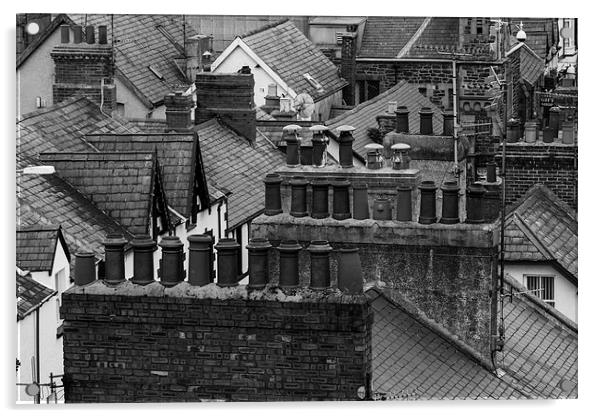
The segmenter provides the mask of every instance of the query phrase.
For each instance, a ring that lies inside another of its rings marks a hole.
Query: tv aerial
[[[294,100],[294,106],[298,113],[298,118],[301,120],[310,120],[315,108],[315,104],[313,99],[308,93],[304,92],[296,96]]]

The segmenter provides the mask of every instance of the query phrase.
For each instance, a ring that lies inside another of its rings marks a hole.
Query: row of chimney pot
[[[336,220],[343,220],[351,218],[349,189],[351,185],[346,178],[336,178],[330,182],[325,178],[316,178],[310,182],[300,176],[295,176],[290,180],[291,196],[290,215],[296,217],[310,216],[316,219],[331,217]],[[442,206],[442,215],[438,222],[445,224],[459,223],[459,187],[456,181],[446,181],[441,187],[443,197]],[[437,223],[436,210],[436,195],[437,187],[433,181],[423,181],[418,188],[420,192],[420,212],[418,222],[422,224]],[[485,223],[483,200],[486,190],[482,184],[473,184],[466,189],[466,223]],[[265,177],[265,215],[272,216],[283,213],[281,191],[282,178],[277,173],[271,173]],[[370,218],[368,199],[368,185],[356,183],[353,187],[353,219],[361,220]],[[397,209],[395,221],[412,221],[412,188],[408,186],[397,186]],[[393,220],[391,200],[376,198],[372,210],[372,220]],[[495,163],[488,163],[487,181],[492,183],[496,182]],[[312,197],[311,213],[307,209],[307,185],[312,187]],[[332,213],[329,208],[329,186],[333,187],[332,202]]]
[[[558,136],[561,129],[563,133],[562,144],[574,144],[574,122],[570,116],[566,121],[560,121],[560,109],[557,107],[551,107],[549,113],[549,117],[548,126],[544,126],[542,130],[542,139],[544,143],[553,143]],[[518,143],[521,139],[521,128],[520,120],[512,118],[507,123],[507,133],[506,138],[508,143]],[[524,141],[528,143],[533,143],[537,142],[539,137],[538,130],[538,125],[537,121],[527,121],[524,125]]]
[[[195,286],[202,286],[213,283],[212,269],[213,239],[210,235],[192,235],[187,238],[189,242],[188,283]],[[160,283],[168,288],[184,281],[186,274],[184,267],[185,255],[183,251],[183,244],[177,236],[165,236],[159,244],[162,254],[159,271]],[[249,257],[249,289],[260,290],[266,287],[270,279],[268,257],[268,251],[273,247],[266,238],[252,238],[247,246]],[[358,248],[337,249],[339,254],[337,286],[341,291],[354,294],[362,293],[363,281]],[[153,274],[153,254],[158,245],[147,235],[135,236],[130,243],[134,257],[134,273],[131,282],[143,286],[155,282]],[[216,245],[218,270],[217,285],[223,287],[237,286],[241,277],[237,273],[237,260],[241,245],[233,239],[223,237]],[[306,249],[310,255],[311,272],[310,287],[315,290],[322,290],[330,288],[330,253],[334,250],[327,241],[315,240]],[[104,242],[105,250],[105,275],[104,282],[109,285],[118,285],[126,281],[124,263],[124,250],[128,242],[120,235],[109,234]],[[280,256],[279,286],[284,289],[299,288],[299,253],[304,248],[295,240],[284,240],[276,247]],[[95,257],[93,253],[81,252],[76,254],[74,275],[75,285],[80,286],[90,284],[96,280]]]
[[[61,25],[60,30],[60,38],[62,44],[67,44],[71,42],[70,36],[71,34],[71,30],[73,30],[73,44],[81,44],[84,40],[85,36],[85,43],[90,44],[95,44],[95,28],[92,24],[84,27],[80,25]],[[107,25],[98,25],[98,44],[107,44]]]

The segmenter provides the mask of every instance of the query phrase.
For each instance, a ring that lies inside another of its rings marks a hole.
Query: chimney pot
[[[395,101],[390,101],[392,102],[388,102],[387,109],[387,113],[395,113],[397,106],[397,102]]]
[[[291,167],[295,167],[300,165],[300,139],[297,135],[297,131],[301,130],[301,127],[297,125],[288,125],[283,128],[284,133],[283,138],[287,144],[286,153],[287,157],[286,162],[287,166]]]
[[[96,280],[96,274],[95,257],[94,253],[88,252],[81,252],[75,254],[76,260],[75,258],[74,281],[76,286],[83,286],[91,283]]]
[[[395,112],[396,116],[396,133],[409,133],[409,109],[405,106],[398,106]]]
[[[367,149],[367,163],[366,165],[368,169],[379,169],[383,167],[384,163],[383,153],[382,152],[384,148],[382,144],[370,143],[363,148]]]
[[[392,162],[392,168],[396,170],[404,170],[410,168],[410,161],[411,159],[409,153],[411,148],[410,145],[403,143],[397,143],[393,145],[392,144],[391,149],[393,153]]]
[[[443,126],[443,135],[446,136],[453,136],[454,134],[454,115],[453,111],[445,111],[447,112],[443,112],[443,117],[444,121]]]
[[[86,26],[85,31],[86,43],[89,44],[93,44],[95,43],[95,39],[94,26],[90,25],[88,26]]]
[[[78,44],[82,43],[83,33],[83,27],[80,25],[75,25],[73,26],[74,38],[74,44]]]
[[[311,182],[312,190],[312,208],[311,217],[317,219],[321,219],[326,218],[330,215],[329,210],[329,184],[328,179],[321,177],[315,179]]]
[[[162,250],[162,257],[160,261],[160,270],[159,275],[161,279],[161,284],[167,287],[176,285],[183,281],[186,274],[184,270],[184,261],[183,244],[178,236],[164,236],[159,244]]]
[[[105,282],[112,285],[116,285],[125,281],[124,249],[127,242],[121,234],[108,234],[104,242],[105,252]]]
[[[337,128],[340,133],[339,140],[339,163],[342,168],[353,168],[353,152],[352,145],[354,138],[352,134],[355,129],[353,126],[348,125],[344,125]]]
[[[496,169],[497,167],[495,162],[487,162],[486,165],[487,172],[486,177],[486,181],[489,183],[493,183],[497,182],[497,176]]]
[[[130,243],[133,249],[134,255],[134,274],[131,280],[134,284],[145,285],[154,282],[154,265],[153,256],[154,252],[157,248],[156,243],[149,235],[137,235]]]
[[[368,195],[368,187],[366,183],[361,183],[353,186],[353,218],[357,220],[361,220],[368,219],[370,216],[369,212]]]
[[[314,290],[323,290],[330,287],[330,253],[333,249],[326,240],[315,240],[310,243],[308,249],[311,260],[311,269],[310,288]]]
[[[467,188],[466,209],[466,223],[484,223],[483,204],[483,197],[485,193],[485,188],[480,184],[476,183],[471,185]]]
[[[327,136],[323,133],[329,128],[323,125],[314,125],[308,129],[313,132],[312,143],[312,163],[313,167],[321,168],[326,166],[327,158],[327,147],[329,140]]]
[[[280,268],[279,287],[286,289],[295,288],[299,286],[299,252],[302,248],[296,240],[283,240],[278,248],[280,256]]]
[[[397,186],[397,208],[396,219],[399,221],[412,221],[412,188],[409,186]]]
[[[238,285],[238,255],[241,249],[240,244],[233,239],[229,238],[222,238],[215,246],[217,251],[218,267],[218,277],[217,284],[221,287],[230,287]]]
[[[433,111],[430,107],[422,107],[419,112],[420,118],[420,134],[425,135],[433,135],[433,127],[432,123]]]
[[[247,246],[249,263],[248,272],[249,270],[249,281],[247,288],[256,290],[263,289],[269,281],[269,274],[268,251],[272,247],[268,240],[264,238],[252,238]]]
[[[538,138],[538,136],[537,121],[529,121],[524,123],[524,134],[525,142],[529,143],[533,143],[537,142]]]
[[[423,181],[419,187],[421,193],[420,204],[420,210],[419,223],[424,224],[431,224],[437,222],[436,215],[436,192],[437,188],[435,185],[434,181]]]
[[[347,219],[351,217],[349,202],[349,190],[350,182],[344,178],[336,178],[332,181],[333,191],[333,213],[332,217],[337,220],[342,220]]]
[[[339,256],[337,282],[337,286],[342,292],[352,294],[361,294],[363,291],[363,276],[359,252],[359,248],[346,248],[338,250]]]
[[[307,216],[307,211],[306,192],[308,183],[306,179],[300,176],[294,176],[290,182],[291,190],[291,207],[290,214],[295,217],[303,217]]]
[[[282,179],[277,173],[271,173],[267,174],[264,180],[265,188],[265,209],[264,213],[268,216],[273,216],[282,213],[282,208],[280,186],[281,188]]]
[[[459,202],[458,193],[460,189],[456,181],[446,181],[441,188],[443,196],[442,209],[442,215],[439,222],[443,224],[455,224],[459,222]]]
[[[194,234],[187,237],[189,244],[189,254],[188,281],[190,285],[199,286],[203,286],[213,282],[212,260],[213,254],[213,237],[209,235]]]
[[[68,44],[70,41],[70,29],[69,25],[61,25],[60,31],[61,41],[62,44]]]
[[[507,122],[506,129],[507,127],[506,138],[508,143],[515,143],[519,141],[520,135],[520,121],[516,119],[512,118]]]
[[[275,97],[277,96],[277,86],[275,83],[271,83],[269,84],[268,85],[268,96]]]
[[[107,26],[105,25],[102,25],[98,26],[98,43],[103,45],[106,44],[107,44]]]

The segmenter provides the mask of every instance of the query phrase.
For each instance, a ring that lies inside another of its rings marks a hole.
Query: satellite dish
[[[32,23],[27,24],[26,28],[26,32],[30,35],[36,35],[39,31],[40,28],[38,24],[34,22],[30,22]]]
[[[315,108],[315,105],[313,99],[309,94],[304,92],[296,96],[294,100],[294,106],[298,113],[299,118],[302,120],[310,120]]]
[[[34,382],[27,385],[26,384],[25,390],[26,394],[33,397],[38,395],[40,392],[40,388],[38,384]]]

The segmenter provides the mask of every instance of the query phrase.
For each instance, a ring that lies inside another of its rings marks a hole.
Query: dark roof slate
[[[378,127],[376,116],[384,114],[387,109],[388,102],[396,101],[399,106],[405,106],[410,110],[409,119],[409,129],[412,134],[418,133],[420,128],[420,121],[419,110],[425,106],[431,107],[434,112],[433,117],[433,127],[434,133],[438,135],[442,133],[443,127],[443,113],[419,92],[417,88],[405,81],[401,81],[397,85],[373,98],[338,116],[325,122],[326,126],[333,130],[337,127],[343,125],[352,125],[355,129],[353,135],[355,139],[352,145],[353,150],[365,158],[367,153],[364,147],[373,142],[368,135],[368,129]]]
[[[420,35],[411,46],[408,52],[404,57],[421,58],[446,59],[450,57],[439,53],[436,51],[451,52],[457,52],[459,45],[459,18],[433,17]]]
[[[516,46],[507,53],[508,57],[512,60],[519,60],[520,75],[519,73],[520,78],[532,86],[534,86],[536,82],[544,72],[545,66],[544,60],[537,55],[528,45],[523,43]]]
[[[173,59],[183,58],[184,36],[182,20],[182,16],[170,15],[133,14],[123,15],[118,14],[112,15],[88,14],[86,15],[71,15],[73,20],[81,24],[86,20],[88,25],[108,25],[108,42],[112,43],[111,22],[111,15],[113,19],[112,23],[115,33],[115,38],[120,41],[115,44],[115,64],[117,69],[133,86],[137,93],[154,105],[162,104],[165,95],[177,88],[188,88],[190,84]],[[190,26],[186,24],[186,36],[190,37],[197,34]],[[149,69],[151,65],[163,76],[162,80]]]
[[[72,151],[90,151],[95,150],[84,139],[84,135],[92,133],[131,133],[140,132],[137,128],[115,118],[101,113],[98,106],[85,97],[72,97],[58,104],[26,114],[17,123],[17,153],[35,157],[41,152]]]
[[[242,39],[252,50],[298,94],[305,90],[316,100],[322,97],[326,97],[343,88],[348,83],[339,77],[337,67],[289,20],[279,24],[267,26],[266,29],[256,31]],[[320,92],[302,76],[307,72],[324,87],[324,92]]]
[[[61,231],[60,225],[32,225],[30,226],[17,226],[16,237],[16,259],[17,265],[21,270],[36,271],[52,271],[56,247],[59,243],[64,246],[64,251],[69,259],[69,252]]]
[[[425,19],[424,17],[404,17],[391,16],[387,17],[368,17],[365,26],[358,57],[375,58],[395,58],[420,27]]]
[[[198,135],[207,178],[222,191],[226,189],[232,193],[228,198],[228,229],[232,229],[252,218],[264,209],[264,176],[285,162],[284,154],[277,150],[262,136],[258,134],[255,146],[251,146],[248,141],[214,119],[194,127]]]
[[[43,285],[32,279],[30,274],[17,271],[16,272],[16,288],[17,310],[17,319],[22,320],[50,298],[57,293],[57,292]]]
[[[134,234],[144,234],[149,233],[149,221],[153,196],[153,185],[156,155],[152,152],[116,152],[112,153],[84,152],[61,152],[59,153],[41,153],[40,160],[45,164],[49,164],[54,166],[58,175],[74,187],[82,194],[90,199],[100,209],[116,220]]]
[[[509,238],[505,244],[505,257],[512,261],[554,261],[577,280],[578,274],[578,223],[575,211],[566,204],[544,185],[538,184],[530,189],[520,201],[515,204],[514,209],[510,211],[507,217],[507,228]]]
[[[195,133],[183,134],[151,134],[147,133],[134,135],[90,135],[85,139],[102,152],[140,152],[151,153],[156,150],[158,162],[161,167],[164,189],[170,206],[182,215],[188,218],[191,214],[194,195],[194,180],[196,165],[196,152],[198,146]]]

